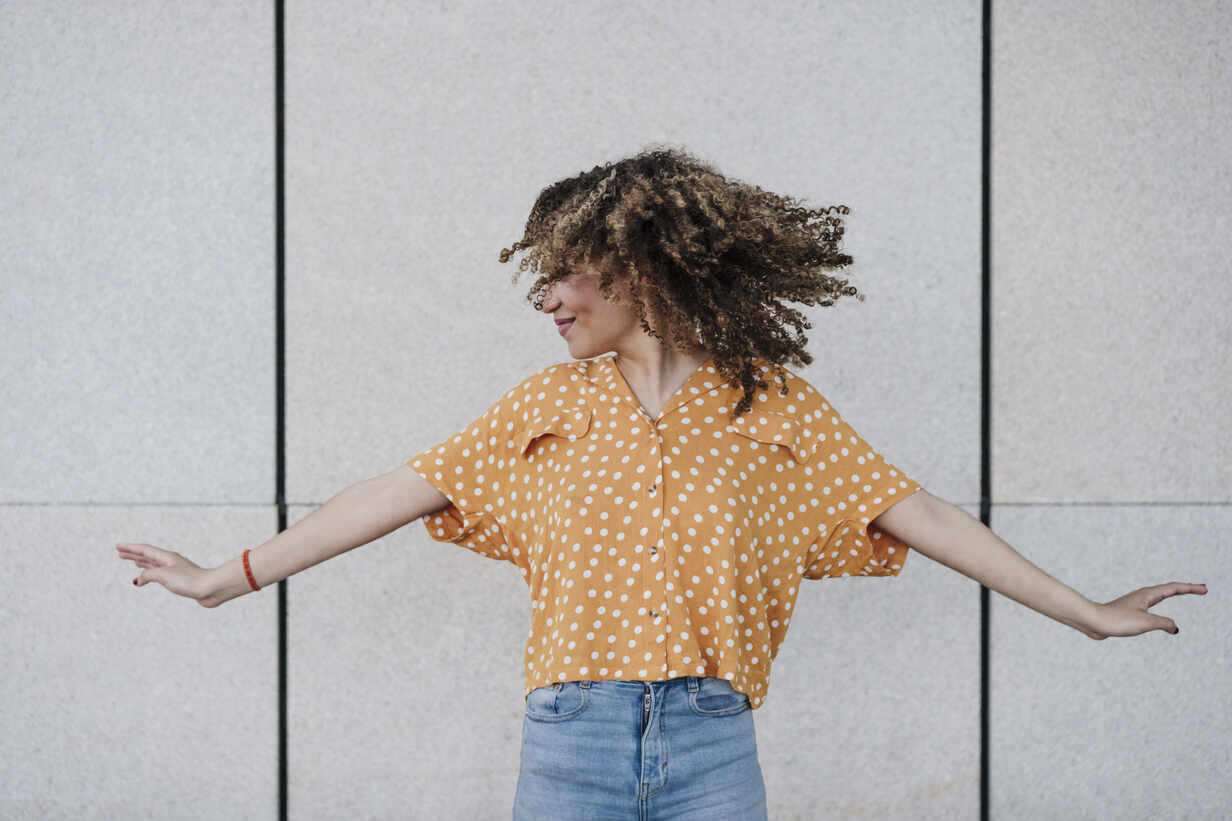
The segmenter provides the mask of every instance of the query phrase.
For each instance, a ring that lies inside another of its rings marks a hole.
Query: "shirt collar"
[[[666,402],[659,417],[660,420],[676,409],[700,397],[716,393],[725,388],[732,390],[737,389],[716,370],[711,373],[710,368],[714,367],[714,358],[711,357],[701,364]],[[596,358],[589,378],[592,383],[629,403],[633,409],[637,410],[643,407],[615,362],[616,354],[612,352]]]

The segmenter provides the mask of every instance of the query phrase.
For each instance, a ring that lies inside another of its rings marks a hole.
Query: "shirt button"
[[[651,484],[649,487],[649,491],[652,495],[654,493],[657,487],[657,484]]]
[[[650,552],[652,555],[657,554],[657,546],[651,546],[650,548]]]
[[[651,611],[650,609],[650,615],[654,617],[658,617],[658,615],[659,615],[657,610],[652,609]]]

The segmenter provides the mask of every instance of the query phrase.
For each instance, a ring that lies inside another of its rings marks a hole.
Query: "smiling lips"
[[[574,322],[573,318],[557,323],[558,331],[563,337],[567,332]]]

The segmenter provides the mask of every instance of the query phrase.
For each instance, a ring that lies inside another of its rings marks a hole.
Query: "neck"
[[[712,355],[705,351],[682,352],[660,346],[656,350],[637,353],[629,353],[617,350],[614,361],[629,385],[648,412],[657,418],[662,407]]]

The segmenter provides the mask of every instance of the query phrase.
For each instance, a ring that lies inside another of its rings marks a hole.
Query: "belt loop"
[[[589,689],[591,687],[592,681],[590,680],[579,680],[579,685],[583,688]]]
[[[695,693],[699,690],[699,686],[697,677],[692,676],[688,676],[687,681],[688,693]]]

